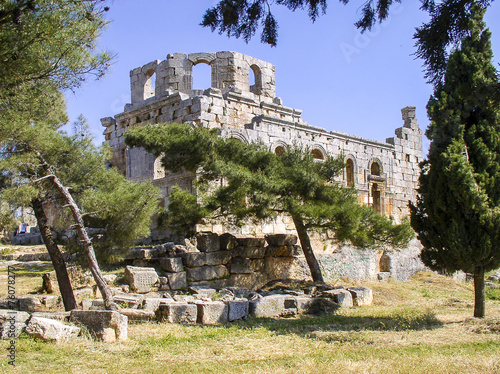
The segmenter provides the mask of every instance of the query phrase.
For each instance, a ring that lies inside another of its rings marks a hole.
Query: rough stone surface
[[[187,277],[186,272],[180,272],[176,273],[171,273],[167,274],[169,285],[172,290],[178,290],[183,289],[187,287]]]
[[[74,289],[77,289],[87,287],[91,287],[96,284],[90,271],[84,271],[81,267],[77,266],[68,266],[67,269],[71,284]],[[46,273],[41,277],[43,282],[42,287],[43,291],[48,293],[52,293],[59,289],[59,288],[55,271],[50,272]]]
[[[103,311],[96,311],[75,310],[71,311],[70,321],[76,324],[84,325],[96,339],[106,342],[112,342],[116,340],[121,341],[126,340],[128,335],[127,328],[128,330],[128,320],[127,316],[123,315],[116,311],[111,311],[107,310]]]
[[[184,270],[183,262],[181,257],[176,257],[172,258],[164,258],[160,259],[160,264],[165,271],[174,273],[181,272]]]
[[[265,238],[267,242],[270,246],[280,247],[281,246],[286,246],[295,245],[297,242],[297,236],[288,234],[276,234],[272,235],[266,235]]]
[[[150,292],[155,284],[158,280],[158,275],[154,268],[146,267],[142,267],[126,266],[125,271],[125,279],[129,285],[132,290],[138,293],[146,293]]]
[[[227,251],[215,251],[217,252],[212,252],[206,253],[205,261],[206,265],[221,265],[229,263],[231,260],[232,256],[231,252]]]
[[[197,305],[185,303],[177,302],[164,305],[160,305],[158,310],[156,314],[159,321],[166,321],[172,323],[192,324],[196,324],[197,320]]]
[[[136,309],[122,308],[119,312],[123,315],[127,316],[129,322],[132,321],[148,321],[153,320],[156,318],[155,311],[147,310]]]
[[[278,317],[282,315],[285,308],[285,300],[289,299],[289,296],[285,295],[269,295],[250,301],[249,311],[254,317],[261,318],[267,318]]]
[[[180,254],[181,257],[183,261],[184,266],[189,267],[198,267],[202,266],[206,264],[206,253],[204,252],[191,252],[187,253],[184,253]]]
[[[219,236],[220,244],[220,249],[222,250],[226,250],[231,251],[237,247],[238,246],[238,242],[235,236],[229,233],[225,233]]]
[[[25,330],[27,334],[33,337],[41,339],[45,341],[59,341],[66,340],[78,335],[81,329],[75,326],[66,325],[59,321],[54,320],[40,317],[33,316],[29,321]]]
[[[211,298],[217,293],[216,289],[204,286],[192,286],[188,288],[188,291],[194,295],[199,298]]]
[[[190,281],[197,281],[201,280],[202,281],[221,278],[228,276],[229,272],[226,266],[220,265],[214,266],[205,266],[190,268],[186,268],[187,280]]]
[[[229,266],[230,272],[232,274],[248,274],[253,273],[253,270],[250,263],[249,259],[241,257],[233,257]]]
[[[114,296],[114,302],[116,303],[122,307],[127,308],[137,309],[142,304],[145,297],[141,294],[127,293],[121,293]]]
[[[224,302],[218,301],[200,301],[196,303],[197,307],[197,322],[203,324],[211,325],[223,323],[228,323],[228,315],[229,307]]]
[[[249,312],[249,301],[245,299],[237,299],[235,300],[231,300],[226,302],[228,306],[229,310],[228,311],[228,320],[231,321],[239,320],[247,317]]]
[[[220,250],[220,243],[219,236],[212,232],[201,232],[196,235],[197,245],[198,250],[202,252],[214,252]]]
[[[347,290],[352,294],[353,304],[356,306],[360,306],[371,305],[371,304],[373,300],[373,293],[371,289],[366,287],[352,287]]]
[[[26,312],[7,309],[2,309],[0,312],[0,339],[11,339],[19,336],[22,331],[26,328],[26,323],[30,317],[30,314]]]

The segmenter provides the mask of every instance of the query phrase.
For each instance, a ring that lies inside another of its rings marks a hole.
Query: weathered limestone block
[[[127,293],[122,293],[115,295],[113,298],[115,303],[116,303],[122,307],[127,308],[137,309],[140,305],[142,305],[144,299],[144,295],[131,293],[125,294]]]
[[[172,273],[168,273],[167,276],[170,288],[170,289],[174,290],[178,290],[183,289],[187,287],[187,277],[186,272],[182,271],[184,272]]]
[[[269,278],[264,274],[254,273],[247,274],[230,274],[229,279],[229,285],[252,289],[256,289],[263,286],[266,282],[267,283]]]
[[[30,312],[45,311],[46,307],[42,304],[39,298],[34,296],[22,296],[17,299],[17,306],[18,310]]]
[[[112,342],[116,340],[122,341],[127,339],[128,317],[116,311],[102,310],[89,311],[81,310],[72,310],[70,318],[71,322],[85,326],[96,338],[105,342]]]
[[[211,325],[223,323],[228,323],[228,313],[229,307],[224,302],[218,301],[199,301],[196,303],[197,307],[197,322],[202,324]]]
[[[229,309],[228,314],[228,320],[232,322],[233,321],[242,319],[248,316],[249,310],[249,301],[245,299],[239,299],[235,300],[231,300],[226,302],[228,306]]]
[[[231,274],[248,274],[253,273],[253,270],[250,263],[249,259],[241,257],[233,257],[230,264],[229,268]]]
[[[229,272],[226,266],[222,265],[216,265],[214,266],[205,266],[189,268],[186,269],[187,279],[189,282],[202,281],[216,279],[225,277],[229,275]]]
[[[352,307],[353,305],[353,298],[352,293],[344,289],[334,289],[332,290],[328,290],[323,292],[322,295],[324,297],[330,298],[334,300],[335,302],[341,306],[346,307]]]
[[[217,292],[218,291],[214,288],[209,287],[205,286],[190,286],[188,290],[190,292],[196,297],[201,299],[202,298],[212,298]]]
[[[187,253],[183,253],[181,254],[180,255],[183,261],[184,266],[189,267],[197,267],[202,266],[206,264],[206,253],[204,252],[191,252]]]
[[[149,311],[155,312],[156,313],[159,308],[160,305],[164,305],[175,302],[172,298],[145,298],[143,304],[143,309]]]
[[[228,264],[231,260],[232,256],[231,252],[227,251],[217,251],[215,252],[210,252],[206,253],[205,264],[208,265],[223,265]]]
[[[264,258],[266,254],[266,248],[263,246],[259,247],[241,246],[234,251],[237,256],[245,258],[249,258],[253,259],[260,258]]]
[[[220,244],[220,249],[222,250],[226,250],[230,251],[234,249],[238,246],[238,242],[236,237],[234,235],[227,233],[226,233],[219,236]]]
[[[296,296],[295,298],[296,302],[296,306],[298,313],[307,313],[312,304],[314,300],[314,298],[306,296]]]
[[[266,243],[266,239],[264,238],[260,238],[246,237],[244,238],[237,238],[238,245],[242,247],[265,247]]]
[[[271,235],[266,235],[265,239],[270,246],[274,246],[276,247],[294,245],[297,243],[297,236],[289,234],[275,234]]]
[[[70,312],[64,312],[59,311],[55,312],[38,312],[32,313],[32,317],[37,317],[46,318],[59,321],[64,322],[68,321],[70,316]]]
[[[41,339],[45,341],[59,341],[66,340],[78,335],[81,329],[75,326],[66,325],[59,321],[54,320],[40,317],[33,316],[29,321],[25,330],[27,334],[33,337]]]
[[[71,266],[67,267],[68,275],[73,289],[77,289],[87,287],[91,287],[96,284],[90,271],[84,271],[81,267],[77,266]],[[52,272],[45,273],[42,277],[43,282],[42,287],[43,291],[48,293],[52,293],[59,289],[59,288],[55,271],[50,271]]]
[[[22,331],[26,328],[26,323],[30,317],[30,314],[26,312],[18,311],[7,309],[2,309],[0,312],[0,339],[11,339],[19,336]]]
[[[218,234],[210,232],[201,232],[196,235],[197,243],[197,248],[202,252],[211,252],[220,251],[220,242]]]
[[[84,310],[105,310],[104,302],[102,298],[98,298],[100,299],[83,299],[81,303],[83,311]]]
[[[183,265],[182,258],[180,257],[175,257],[173,258],[161,258],[160,260],[160,264],[165,271],[175,273],[184,271],[184,267]]]
[[[125,279],[130,286],[131,290],[140,293],[146,293],[150,292],[155,283],[158,281],[158,275],[154,268],[127,266],[126,265],[125,272]]]
[[[357,306],[371,305],[371,304],[373,300],[373,294],[371,289],[366,287],[352,287],[347,290],[352,294],[353,302],[354,305]]]
[[[288,257],[299,256],[301,253],[301,247],[296,245],[284,245],[280,246],[270,246],[266,247],[266,256],[271,257]]]
[[[156,314],[159,321],[166,321],[172,323],[196,324],[197,320],[197,305],[193,304],[178,302],[174,302],[163,305],[160,304]]]
[[[249,309],[251,314],[255,317],[260,318],[267,318],[278,317],[282,315],[285,309],[285,301],[291,297],[287,295],[270,295],[255,299],[250,301],[250,305]]]
[[[155,311],[148,310],[134,309],[127,308],[123,308],[121,309],[120,310],[120,314],[127,316],[129,322],[130,321],[148,321],[153,320],[156,318]]]

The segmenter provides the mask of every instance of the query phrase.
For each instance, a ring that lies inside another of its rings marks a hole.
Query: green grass
[[[487,319],[472,319],[473,303],[473,290],[471,284],[459,284],[450,279],[431,273],[421,273],[408,282],[361,282],[375,291],[373,306],[339,310],[333,315],[313,316],[285,319],[253,319],[216,326],[189,326],[153,322],[129,325],[129,338],[126,342],[108,343],[94,342],[88,335],[63,343],[44,343],[25,336],[17,340],[16,368],[7,366],[7,360],[0,357],[0,373],[122,373],[126,372],[157,373],[245,373],[412,373],[500,373],[500,300],[490,297],[487,302]],[[7,341],[1,341],[0,350],[6,352],[2,347],[7,346]]]

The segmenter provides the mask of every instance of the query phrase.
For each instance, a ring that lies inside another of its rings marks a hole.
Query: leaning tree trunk
[[[292,218],[300,241],[302,249],[311,273],[312,277],[315,282],[319,282],[324,283],[323,276],[317,260],[312,249],[312,246],[305,226],[303,220],[299,217],[292,215]]]
[[[63,302],[66,312],[77,308],[77,305],[64,259],[60,250],[55,242],[51,231],[47,223],[47,218],[41,200],[37,198],[32,200],[32,205],[39,229],[45,245],[50,256],[55,272]]]
[[[484,276],[485,276],[483,268],[476,268],[474,275],[474,290],[475,296],[474,313],[474,317],[479,318],[483,318],[485,315],[485,285]]]
[[[83,246],[92,275],[103,297],[104,305],[107,310],[118,310],[118,306],[114,303],[112,293],[101,272],[96,258],[94,249],[90,238],[85,228],[83,220],[83,216],[78,206],[74,200],[68,189],[55,174],[53,174],[50,167],[40,153],[38,157],[42,163],[42,165],[47,174],[44,178],[50,179],[57,190],[63,197],[67,205],[71,210],[79,238]]]

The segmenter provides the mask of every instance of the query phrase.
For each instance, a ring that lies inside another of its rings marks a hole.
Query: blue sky
[[[426,14],[419,10],[419,1],[404,0],[392,10],[389,19],[370,32],[361,35],[353,25],[361,16],[362,1],[351,0],[348,6],[330,0],[327,13],[312,23],[305,12],[291,12],[276,6],[275,13],[279,23],[278,47],[261,44],[258,36],[248,43],[221,35],[199,25],[205,10],[217,1],[212,0],[120,0],[111,3],[111,10],[107,13],[110,23],[103,33],[99,44],[101,48],[116,54],[114,62],[106,76],[97,81],[89,81],[82,87],[66,94],[70,121],[74,121],[80,114],[85,115],[98,144],[104,140],[99,119],[121,113],[125,104],[130,102],[129,71],[156,59],[163,60],[170,53],[182,52],[186,53],[201,52],[235,51],[267,61],[276,66],[276,92],[286,106],[303,110],[303,118],[312,125],[381,141],[394,135],[394,129],[402,125],[400,109],[409,105],[415,106],[420,127],[425,130],[428,124],[425,106],[433,90],[423,77],[421,60],[416,60],[413,36],[415,28],[427,20]],[[492,41],[496,64],[500,61],[500,2],[494,2],[486,14],[486,22],[493,34]],[[209,88],[209,70],[201,64],[194,69],[194,88]],[[429,145],[424,137],[424,148]]]

